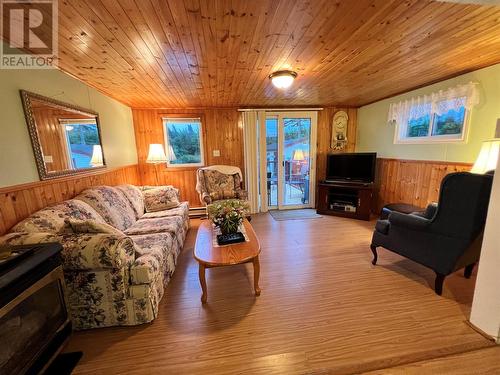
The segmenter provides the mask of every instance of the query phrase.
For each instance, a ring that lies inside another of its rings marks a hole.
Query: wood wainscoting
[[[85,189],[93,186],[102,185],[108,185],[112,186],[127,183],[137,185],[141,184],[137,165],[131,165],[122,167],[102,169],[98,171],[75,175],[52,180],[38,181],[30,183],[0,188],[0,235],[6,233],[11,227],[31,214],[49,205],[64,201],[72,198]]]
[[[377,162],[377,180],[378,190],[373,209],[374,213],[378,213],[384,205],[390,203],[403,202],[412,204],[421,207],[425,207],[429,203],[438,200],[440,184],[442,180],[447,174],[455,172],[468,171],[472,168],[472,164],[466,163],[439,161],[411,160],[384,158],[379,158]]]
[[[336,152],[354,152],[356,143],[357,117],[357,108],[333,107],[325,107],[323,110],[318,112],[317,151],[316,166],[317,164],[316,173],[317,181],[323,181],[326,177],[326,169],[327,155]],[[345,150],[339,151],[335,151],[330,147],[331,143],[333,117],[336,112],[341,110],[345,111],[348,115],[348,121],[347,138],[348,142]]]
[[[196,183],[196,171],[199,167],[185,168],[168,168],[164,164],[158,165],[147,164],[146,160],[150,143],[164,144],[164,135],[162,117],[201,117],[202,125],[205,159],[205,165],[211,165],[220,164],[237,166],[244,170],[243,139],[243,132],[240,113],[235,108],[211,109],[133,109],[133,115],[140,176],[143,185],[173,185],[181,191],[181,199],[188,201],[191,207],[197,207],[201,206],[198,194],[195,189]],[[213,156],[212,150],[220,150],[220,157]]]

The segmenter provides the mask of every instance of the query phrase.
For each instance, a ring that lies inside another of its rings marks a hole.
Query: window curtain
[[[389,108],[388,119],[388,124],[401,124],[413,119],[417,119],[429,114],[434,113],[441,116],[451,110],[459,110],[462,106],[469,110],[479,103],[479,93],[477,87],[477,83],[470,82],[470,83],[435,92],[428,95],[420,96],[396,103],[391,103]]]
[[[259,181],[258,177],[259,173],[258,166],[258,117],[256,111],[246,111],[242,113],[244,137],[244,150],[245,172],[246,189],[248,193],[248,200],[250,207],[250,213],[255,213],[259,212]]]
[[[259,160],[260,186],[260,195],[259,193],[260,201],[260,212],[268,212],[268,201],[267,178],[267,155],[266,132],[266,111],[257,111],[258,131],[259,150],[259,154],[258,158]]]

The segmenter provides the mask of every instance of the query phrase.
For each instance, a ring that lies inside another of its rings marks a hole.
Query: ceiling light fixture
[[[276,71],[269,75],[269,77],[274,86],[280,89],[285,89],[291,86],[294,80],[297,76],[297,73],[293,71],[287,70],[282,70],[280,71]]]

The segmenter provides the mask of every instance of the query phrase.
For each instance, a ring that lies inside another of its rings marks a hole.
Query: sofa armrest
[[[94,234],[90,233],[74,234],[66,234],[60,235],[48,233],[10,233],[0,239],[0,243],[4,243],[12,245],[19,245],[50,242],[59,242],[63,247],[62,256],[64,270],[113,269],[128,268],[135,261],[135,245],[130,237],[108,234]]]
[[[397,227],[405,228],[417,231],[423,231],[427,230],[432,221],[424,217],[411,214],[406,214],[394,211],[390,213],[390,214],[388,219],[391,225]]]
[[[9,245],[13,246],[20,245],[24,245],[42,243],[59,242],[59,235],[51,233],[43,232],[34,232],[30,233],[24,232],[12,232],[0,237],[0,245]]]
[[[135,247],[134,243],[130,237],[108,234],[71,234],[61,236],[61,243],[63,247],[62,257],[63,256],[64,269],[78,270],[93,269],[110,269],[129,268],[135,259]]]

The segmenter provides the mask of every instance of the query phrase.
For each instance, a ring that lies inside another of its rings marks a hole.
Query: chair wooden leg
[[[435,293],[440,296],[442,295],[443,288],[443,284],[446,276],[438,273],[436,273],[435,286]]]
[[[376,251],[376,246],[372,245],[370,245],[371,250],[373,254],[373,258],[372,263],[374,265],[376,265],[378,258],[377,249]]]
[[[471,264],[466,266],[464,272],[464,276],[467,280],[468,279],[471,277],[474,267],[475,267],[475,263],[473,263]]]

